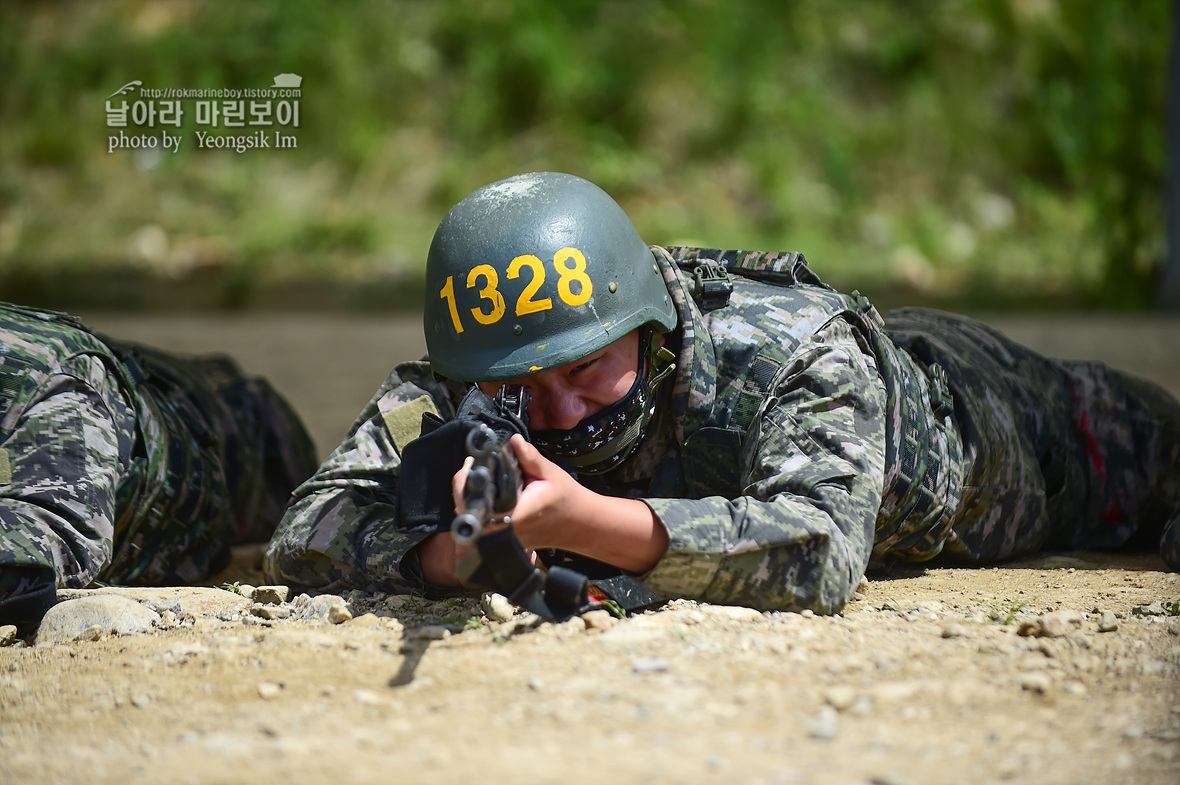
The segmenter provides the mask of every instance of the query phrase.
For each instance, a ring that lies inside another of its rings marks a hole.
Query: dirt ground
[[[0,648],[0,783],[179,783],[656,782],[843,783],[1180,783],[1180,575],[1166,573],[1154,555],[1058,554],[996,568],[923,570],[872,576],[840,617],[769,613],[684,602],[616,622],[598,615],[553,625],[470,600],[439,603],[353,594],[343,599],[247,596],[215,589],[113,590],[151,607],[159,619],[146,635],[91,634],[62,644]],[[137,317],[91,314],[86,319],[99,330],[181,351],[229,350],[246,369],[269,376],[305,417],[322,454],[331,450],[394,362],[422,353],[421,329],[414,320],[291,315]],[[1180,320],[1157,317],[1019,318],[990,319],[1014,337],[1052,355],[1103,360],[1153,379],[1180,396]],[[246,595],[261,582],[258,548],[243,548],[214,585],[238,581]]]

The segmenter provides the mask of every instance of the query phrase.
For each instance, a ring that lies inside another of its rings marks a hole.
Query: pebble
[[[658,658],[636,658],[631,661],[631,665],[633,673],[648,673],[665,672],[670,669],[670,664],[665,660]]]
[[[82,633],[94,626],[100,626],[104,634],[131,634],[147,632],[161,619],[156,612],[136,601],[117,594],[95,594],[61,602],[48,610],[37,632],[37,644],[49,644],[73,641]]]
[[[740,606],[710,606],[708,610],[708,615],[717,618],[741,622],[755,621],[763,619],[762,613],[756,609]]]
[[[827,691],[824,696],[827,703],[838,711],[844,711],[850,708],[855,703],[857,696],[857,692],[853,687],[845,685],[841,685],[832,688]]]
[[[614,626],[618,623],[618,619],[605,610],[599,609],[584,613],[581,617],[587,630],[597,630],[604,631]]]
[[[823,706],[809,722],[808,733],[810,737],[820,740],[832,740],[837,736],[839,722],[836,709],[830,706]]]
[[[299,617],[302,621],[317,618],[323,619],[333,624],[340,624],[353,618],[352,614],[343,598],[339,596],[327,594],[306,599],[308,600],[298,606]]]
[[[502,622],[508,621],[516,615],[517,608],[502,595],[494,592],[487,592],[482,595],[480,600],[482,612],[491,620]]]
[[[250,596],[254,602],[277,605],[287,602],[290,595],[290,588],[282,585],[269,585],[255,588]]]
[[[353,693],[353,698],[359,703],[370,705],[376,705],[382,702],[381,696],[376,691],[365,689],[356,689]]]
[[[0,646],[9,646],[16,640],[18,629],[15,625],[4,625],[0,627]]]
[[[261,618],[269,620],[281,620],[289,618],[292,614],[292,609],[288,606],[280,605],[263,604],[252,606],[251,613]]]
[[[946,623],[942,628],[941,633],[941,638],[952,638],[965,636],[967,633],[966,628],[961,624],[954,622]]]
[[[1103,611],[1099,619],[1097,628],[1100,633],[1112,632],[1117,631],[1119,626],[1117,618],[1113,612],[1109,611]]]
[[[1022,621],[1018,630],[1018,635],[1032,637],[1064,637],[1070,635],[1081,625],[1082,617],[1077,610],[1063,609],[1036,617],[1030,620]]]
[[[379,617],[372,613],[366,613],[354,618],[344,623],[351,627],[370,627],[383,626],[383,620]]]
[[[257,684],[257,691],[260,697],[265,700],[269,700],[279,696],[282,690],[282,685],[268,681],[264,681]]]
[[[1048,691],[1051,685],[1051,677],[1046,673],[1037,671],[1021,674],[1019,680],[1019,684],[1023,690],[1043,694]]]
[[[143,708],[150,704],[152,699],[150,695],[146,693],[141,693],[131,697],[130,702],[134,707]]]
[[[441,640],[450,637],[452,633],[446,626],[438,625],[427,625],[413,630],[409,633],[408,637],[421,640]]]
[[[78,633],[73,640],[82,642],[99,640],[103,635],[103,626],[100,624],[95,624]]]

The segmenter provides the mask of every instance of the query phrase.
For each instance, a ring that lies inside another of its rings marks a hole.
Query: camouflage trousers
[[[121,437],[135,445],[115,466],[102,469],[117,475],[113,494],[88,492],[77,498],[59,498],[55,515],[40,514],[23,519],[39,531],[0,531],[0,606],[27,593],[45,592],[45,586],[84,586],[92,581],[129,585],[155,585],[194,582],[223,568],[228,562],[231,543],[267,541],[280,518],[293,488],[314,471],[317,463],[313,445],[298,416],[266,380],[244,376],[229,357],[182,358],[146,347],[104,339],[136,384],[125,397],[137,405],[131,415],[114,420],[133,432]],[[99,484],[100,478],[86,475],[85,441],[91,437],[80,429],[75,435],[54,431],[55,446],[50,449],[59,485],[82,488]],[[48,396],[39,407],[37,422],[88,422],[99,418],[56,416],[54,407],[87,406],[87,399],[74,396]],[[39,423],[27,422],[28,438],[12,433],[9,443],[38,445]],[[113,536],[106,542],[93,523],[100,518],[113,522]],[[15,462],[9,487],[17,488],[38,478],[22,476]],[[113,509],[86,509],[96,502]]]
[[[924,364],[938,363],[946,371],[963,446],[965,489],[940,560],[988,562],[1042,551],[1124,547],[1158,549],[1172,570],[1180,569],[1180,404],[1158,386],[1095,362],[1071,362],[1047,359],[980,322],[938,311],[914,308],[894,311],[887,320],[887,330],[896,343]]]

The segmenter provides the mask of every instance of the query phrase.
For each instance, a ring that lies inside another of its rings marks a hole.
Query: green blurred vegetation
[[[89,299],[123,302],[116,293],[160,284],[212,282],[215,304],[247,306],[310,283],[324,293],[346,287],[351,305],[389,304],[388,292],[413,292],[433,229],[451,204],[479,185],[525,170],[566,170],[597,182],[622,202],[649,243],[802,250],[826,279],[867,292],[899,292],[911,301],[1142,304],[1148,301],[1164,256],[1163,209],[1165,82],[1172,4],[1166,0],[928,0],[751,0],[740,2],[622,0],[399,2],[156,2],[8,2],[0,13],[0,289],[57,304]],[[187,101],[180,153],[107,152],[106,97],[133,78],[152,88],[263,88],[284,71],[303,75],[298,150],[234,152],[195,149],[193,100]]]

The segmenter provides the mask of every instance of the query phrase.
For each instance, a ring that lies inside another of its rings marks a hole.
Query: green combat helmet
[[[427,258],[424,328],[432,368],[442,376],[465,381],[498,381],[561,366],[594,352],[649,322],[661,333],[675,328],[677,315],[653,255],[621,208],[606,192],[584,179],[561,173],[529,173],[496,182],[474,191],[451,209],[436,231]]]

